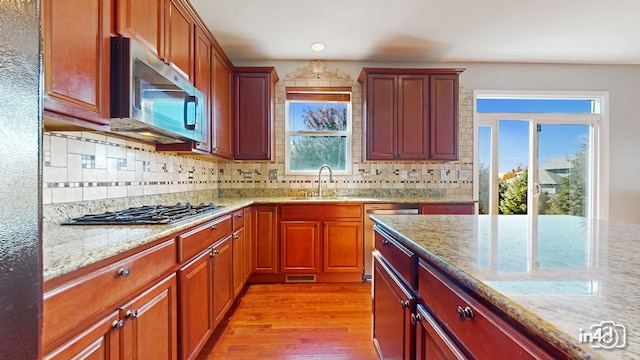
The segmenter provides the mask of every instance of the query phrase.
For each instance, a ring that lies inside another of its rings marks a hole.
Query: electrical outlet
[[[251,172],[244,172],[243,175],[244,178],[253,178],[253,173]]]
[[[446,179],[447,177],[447,170],[440,170],[440,179]]]
[[[278,178],[278,170],[276,169],[272,169],[268,171],[268,179],[271,180],[277,180]]]
[[[408,173],[409,178],[418,178],[419,176],[418,172],[414,170],[413,170]]]
[[[466,170],[459,170],[458,173],[458,178],[462,180],[464,180],[468,179],[468,171]]]
[[[188,171],[187,174],[187,179],[194,179],[194,172],[192,171]]]
[[[408,177],[408,171],[406,170],[401,170],[400,173],[401,179],[407,179]]]

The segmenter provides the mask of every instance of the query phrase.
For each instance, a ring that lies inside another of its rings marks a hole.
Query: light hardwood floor
[[[369,283],[356,284],[253,284],[246,287],[242,296],[230,310],[225,320],[220,324],[199,356],[197,360],[216,359],[346,359],[378,359],[371,338],[371,287]]]

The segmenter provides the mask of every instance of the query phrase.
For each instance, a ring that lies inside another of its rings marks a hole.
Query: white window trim
[[[285,146],[285,175],[317,175],[319,169],[303,171],[290,171],[290,136],[295,135],[331,136],[346,136],[345,161],[346,163],[345,170],[332,169],[334,175],[352,175],[352,138],[353,134],[352,127],[352,103],[350,100],[347,104],[347,130],[343,131],[290,131],[289,116],[289,103],[310,102],[306,100],[285,100],[285,134],[284,138]],[[327,101],[324,103],[335,103],[332,101]],[[342,102],[334,102],[337,103],[344,103]]]
[[[474,109],[473,141],[474,145],[474,162],[476,169],[474,173],[473,190],[474,198],[478,199],[479,189],[479,156],[477,147],[478,141],[478,126],[492,126],[497,129],[497,119],[512,119],[533,120],[532,123],[577,123],[584,124],[589,123],[596,127],[596,137],[592,139],[593,146],[591,151],[597,151],[597,160],[593,174],[592,188],[590,190],[594,196],[593,207],[591,217],[608,221],[609,215],[609,191],[610,181],[609,150],[609,92],[571,91],[511,91],[475,90],[473,99]],[[478,113],[475,105],[478,98],[545,99],[599,99],[600,114],[563,114],[541,113]],[[497,149],[491,149],[491,162],[495,163],[497,159]],[[492,166],[491,180],[497,178],[497,169]],[[496,144],[497,131],[492,131],[492,144]],[[494,201],[490,201],[490,206],[495,207]]]

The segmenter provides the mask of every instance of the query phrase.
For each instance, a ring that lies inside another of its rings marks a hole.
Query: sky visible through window
[[[541,113],[588,114],[593,113],[594,104],[592,100],[571,100],[559,99],[555,100],[529,99],[477,99],[477,111],[483,113]],[[499,163],[498,173],[502,174],[518,167],[528,168],[529,136],[529,121],[499,121],[499,147],[498,151]],[[554,125],[550,128],[543,125],[539,140],[539,159],[541,163],[555,157],[579,153],[588,139],[589,133],[588,126]],[[489,165],[490,161],[490,146],[483,146],[490,144],[491,133],[489,127],[483,126],[478,128],[479,154],[479,162]]]

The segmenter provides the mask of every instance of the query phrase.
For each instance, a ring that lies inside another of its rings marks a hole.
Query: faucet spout
[[[318,197],[322,197],[321,182],[321,175],[324,168],[325,170],[325,168],[329,170],[329,177],[330,175],[329,181],[333,181],[333,175],[332,170],[330,166],[326,164],[324,164],[320,167],[318,175]]]

